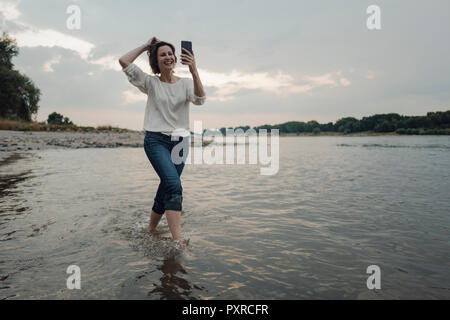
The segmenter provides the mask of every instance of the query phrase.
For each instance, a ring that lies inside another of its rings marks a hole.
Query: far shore
[[[84,127],[73,125],[58,125],[35,122],[26,122],[0,119],[0,152],[5,153],[21,151],[52,149],[108,148],[129,147],[143,147],[145,130],[137,131],[115,127],[110,125],[106,125],[94,127]],[[332,132],[302,133],[280,133],[279,137],[320,137],[325,136],[348,137],[381,136],[406,136],[403,134],[398,134],[394,132],[383,133],[379,132],[367,131],[354,133]],[[202,146],[206,146],[215,140],[206,133],[202,137]],[[194,135],[191,133],[191,144],[194,144]],[[420,129],[419,135],[423,135],[427,133]],[[267,136],[270,137],[270,130],[267,130]],[[218,137],[220,133],[216,132]]]
[[[285,137],[297,137],[302,136],[300,137],[311,136],[363,136],[403,136],[405,135],[401,135],[394,132],[383,133],[370,131],[369,131],[364,132],[352,133],[345,134],[342,132],[321,132],[316,134],[310,133],[281,133],[278,135]]]
[[[143,147],[143,142],[145,135],[145,131],[100,131],[90,132],[56,131],[24,131],[0,130],[0,151],[5,152],[66,148],[70,149],[89,148],[106,148],[129,147]],[[308,133],[294,134],[280,134],[280,137],[318,137],[322,136],[351,137],[374,136],[404,136],[394,133],[360,132],[361,133],[345,134],[338,132],[322,132],[317,134]],[[202,136],[202,145],[205,146],[213,142],[213,137]],[[191,134],[191,143],[194,143],[194,139]],[[270,131],[266,134],[270,138]]]
[[[88,133],[93,134],[98,134],[102,133],[111,134],[138,135],[144,134],[144,130],[140,130],[140,131],[117,127],[110,125],[102,125],[95,127],[90,126],[64,125],[49,124],[44,122],[31,121],[31,122],[13,120],[0,118],[0,131],[33,132],[47,132],[49,133],[56,132],[72,134]],[[349,137],[368,136],[393,136],[416,135],[424,135],[428,134],[422,129],[418,129],[419,133],[409,134],[399,134],[395,132],[379,132],[369,131],[350,133],[331,131],[322,131],[315,133],[310,132],[292,133],[279,133],[279,137],[298,137],[321,136],[345,136]],[[446,135],[450,134],[450,130],[446,129]],[[270,135],[270,130],[267,130],[267,135]],[[437,136],[441,134],[433,134]]]

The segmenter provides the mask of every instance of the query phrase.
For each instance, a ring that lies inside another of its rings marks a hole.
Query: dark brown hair
[[[168,46],[170,47],[175,58],[175,62],[177,62],[177,58],[175,54],[175,48],[172,44],[162,41],[152,41],[147,52],[147,53],[149,57],[149,63],[153,73],[156,74],[160,74],[161,72],[158,65],[158,60],[157,55],[158,49],[162,46]]]

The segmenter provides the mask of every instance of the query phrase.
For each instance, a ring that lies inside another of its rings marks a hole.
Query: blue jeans
[[[185,164],[185,160],[189,152],[189,137],[179,137],[177,141],[172,141],[170,136],[157,132],[146,131],[144,142],[144,149],[150,162],[160,179],[160,183],[154,200],[153,211],[158,214],[164,214],[165,210],[169,210],[182,211],[182,187],[180,177]],[[171,156],[172,151],[175,146],[175,154],[177,149],[181,149],[178,153],[179,157],[175,160]],[[184,155],[182,151],[186,151]]]

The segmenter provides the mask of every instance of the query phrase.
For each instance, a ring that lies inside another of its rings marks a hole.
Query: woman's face
[[[175,57],[170,46],[165,45],[158,48],[158,53],[157,51],[158,60],[157,58],[159,68],[161,72],[166,71],[164,72],[171,71],[175,66]]]

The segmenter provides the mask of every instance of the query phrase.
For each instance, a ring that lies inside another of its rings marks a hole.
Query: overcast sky
[[[207,95],[207,102],[201,106],[191,105],[191,129],[194,120],[202,120],[204,128],[218,128],[226,126],[274,124],[292,120],[328,122],[347,116],[359,118],[373,114],[394,112],[405,115],[423,115],[430,111],[450,110],[450,0],[425,0],[369,1],[362,0],[282,1],[231,1],[206,1],[44,0],[0,0],[0,28],[16,38],[21,52],[14,60],[15,68],[31,77],[42,92],[38,121],[46,120],[49,113],[57,111],[79,125],[113,125],[142,131],[146,96],[128,82],[117,61],[121,55],[141,45],[153,36],[174,44],[178,56],[181,40],[192,40],[198,69]],[[377,4],[381,10],[381,30],[369,30],[366,26],[368,5]],[[69,5],[77,5],[82,13],[80,30],[72,30],[67,27]],[[144,53],[136,62],[144,71],[151,73]],[[187,67],[178,64],[176,71],[179,76],[190,77]]]

